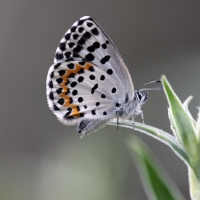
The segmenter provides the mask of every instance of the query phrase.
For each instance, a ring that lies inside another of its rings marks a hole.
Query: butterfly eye
[[[142,98],[142,97],[141,93],[138,93],[139,100],[143,99]]]

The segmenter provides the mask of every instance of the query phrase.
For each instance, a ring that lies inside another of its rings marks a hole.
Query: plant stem
[[[188,168],[189,170],[189,177],[190,191],[191,199],[194,200],[200,200],[200,181],[198,180],[197,179],[193,172],[190,168]]]

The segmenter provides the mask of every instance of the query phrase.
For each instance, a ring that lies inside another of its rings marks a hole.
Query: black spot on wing
[[[62,78],[58,78],[57,80],[56,78],[56,82],[59,84],[60,84],[64,81],[63,80]]]
[[[93,94],[98,87],[98,84],[95,84],[93,88],[91,90],[91,94]]]
[[[71,54],[71,52],[65,52],[64,54],[66,58],[70,58]]]
[[[54,97],[53,92],[50,92],[49,97],[51,100],[54,100]]]
[[[82,49],[83,48],[79,45],[77,45],[73,50],[74,52],[79,53]]]
[[[56,91],[58,95],[62,93],[62,88],[57,89]]]
[[[51,81],[49,81],[48,86],[51,88],[53,88],[53,82]]]
[[[54,65],[54,69],[57,69],[61,64],[62,63],[57,63]]]
[[[70,84],[71,87],[75,87],[77,85],[77,81],[76,83],[75,81]]]
[[[95,77],[94,75],[90,75],[89,77],[92,81],[93,79],[94,81]]]
[[[88,22],[87,25],[88,27],[92,27],[93,25],[93,23]]]
[[[72,108],[68,108],[66,114],[65,113],[64,118],[66,118],[71,114],[72,110]]]
[[[61,43],[60,42],[59,47],[63,52],[66,48],[66,47],[65,43]]]
[[[80,65],[84,66],[86,62],[85,61],[81,61],[80,63],[79,61],[79,65]]]
[[[69,33],[67,34],[63,37],[67,40],[71,39],[70,38],[71,33],[70,35]]]
[[[63,105],[65,101],[62,97],[61,100],[60,98],[57,102],[61,105]]]
[[[92,46],[94,45],[90,46],[86,49],[90,52],[94,52],[95,51],[95,47]]]
[[[85,58],[86,59],[89,61],[93,61],[95,57],[94,56],[94,55],[90,53],[86,55]]]
[[[79,36],[78,34],[74,34],[73,37],[74,40],[77,40]]]
[[[91,113],[92,115],[96,115],[96,110],[92,110]]]
[[[83,35],[84,38],[87,39],[91,38],[91,34],[89,32],[85,32]]]
[[[84,117],[85,113],[80,113],[80,117]]]
[[[116,105],[116,107],[120,107],[122,105],[117,102]]]
[[[85,73],[84,72],[84,69],[82,68],[76,73],[81,74]]]
[[[67,65],[69,69],[74,69],[75,65],[72,63],[71,63]]]
[[[101,75],[100,78],[101,81],[105,80],[105,76],[103,75]]]
[[[83,24],[85,20],[81,20],[81,18],[78,22],[78,25],[82,25]]]
[[[78,100],[79,103],[83,102],[83,98],[81,97],[79,97]]]
[[[77,90],[73,90],[72,92],[72,96],[73,94],[74,96],[78,94],[78,91]]]
[[[78,79],[78,82],[82,82],[84,79],[83,75],[82,77],[81,75]]]
[[[73,102],[73,100],[70,96],[69,101],[69,103],[72,104]]]
[[[60,110],[54,103],[53,105],[53,110],[57,111],[61,111]]]
[[[78,41],[79,46],[80,45],[84,45],[86,41],[83,37]]]
[[[116,93],[116,88],[114,86],[111,91],[112,93]]]
[[[72,31],[70,32],[75,32],[77,27],[78,26],[72,26],[70,30]]]
[[[67,72],[65,70],[61,70],[57,72],[60,74],[58,75],[62,76]]]
[[[93,45],[97,50],[100,46],[100,43],[98,42],[94,42]]]
[[[81,33],[85,30],[84,29],[83,27],[79,27],[78,30],[79,33]]]
[[[99,32],[97,28],[93,28],[91,31],[93,34],[97,36],[98,34],[99,36]]]
[[[50,77],[53,78],[54,76],[54,72],[51,72]]]
[[[103,94],[102,93],[101,98],[106,98],[106,96],[107,95]]]
[[[57,53],[56,53],[55,57],[58,61],[59,60],[63,59],[63,54]]]
[[[103,65],[104,64],[109,61],[110,57],[111,56],[107,55],[101,59],[100,61]]]
[[[107,72],[110,76],[111,75],[113,74],[113,70],[112,69],[108,69]]]
[[[75,44],[74,42],[71,42],[67,45],[69,45],[69,48],[73,48]]]
[[[91,68],[90,66],[88,70],[92,72],[94,72],[95,71],[93,66],[91,66]]]
[[[105,49],[107,48],[107,46],[105,42],[103,45],[102,43],[102,48]]]
[[[94,52],[96,48],[97,50],[100,46],[99,42],[94,42],[94,43],[86,49],[90,52]]]

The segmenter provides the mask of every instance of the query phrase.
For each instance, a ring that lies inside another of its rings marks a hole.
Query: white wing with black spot
[[[59,120],[65,124],[70,125],[80,123],[84,118],[93,119],[100,119],[104,120],[112,118],[115,114],[116,103],[117,103],[123,90],[124,89],[119,87],[115,79],[110,77],[107,73],[93,64],[88,62],[67,61],[65,62],[57,63],[52,65],[49,70],[48,74],[47,83],[47,91],[48,103],[50,108],[56,115]]]
[[[75,22],[71,28],[67,32],[61,40],[55,54],[54,64],[50,68],[48,72],[46,85],[47,93],[47,99],[49,107],[61,122],[67,125],[71,125],[78,124],[79,127],[78,132],[84,134],[94,130],[106,124],[106,122],[115,117],[116,117],[116,112],[122,104],[128,105],[127,104],[134,96],[134,89],[130,75],[127,68],[114,44],[98,24],[90,17],[82,17],[79,21]]]
[[[55,56],[54,63],[67,59],[75,60],[76,61],[81,59],[85,61],[91,62],[103,70],[116,80],[119,84],[123,85],[124,90],[121,95],[121,98],[125,99],[126,94],[128,93],[129,99],[133,99],[134,95],[134,89],[132,81],[130,75],[126,66],[124,62],[117,49],[111,40],[99,25],[90,17],[85,16],[87,17],[83,17],[72,25],[71,29],[69,29],[61,40],[56,52]]]

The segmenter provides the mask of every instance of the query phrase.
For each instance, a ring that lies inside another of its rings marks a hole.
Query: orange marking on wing
[[[91,66],[94,66],[92,64],[87,62],[85,67],[83,68],[86,69],[88,70]]]
[[[82,66],[83,65],[77,64],[75,65],[75,69],[66,69],[66,74],[60,77],[64,80],[63,81],[60,85],[61,88],[63,89],[61,94],[59,96],[64,99],[65,99],[65,105],[64,103],[63,107],[71,107],[73,110],[72,114],[69,116],[73,116],[79,118],[80,116],[80,112],[78,110],[76,105],[72,104],[70,104],[70,96],[67,96],[66,93],[69,89],[66,84],[68,80],[68,77],[72,74],[77,74],[81,68],[88,70],[89,70],[90,67],[93,66],[92,64],[87,62],[86,65]]]
[[[78,106],[74,104],[70,104],[72,105],[68,106],[72,108],[72,113],[68,116],[74,116],[72,117],[80,118],[80,114],[81,114],[78,110]]]
[[[63,107],[70,107],[71,103],[70,105],[70,97],[66,95],[62,97],[65,99],[65,103],[64,103]]]
[[[78,111],[78,107],[74,104],[72,104],[71,107],[73,110],[71,114],[72,116],[73,114],[73,116],[81,113]]]

